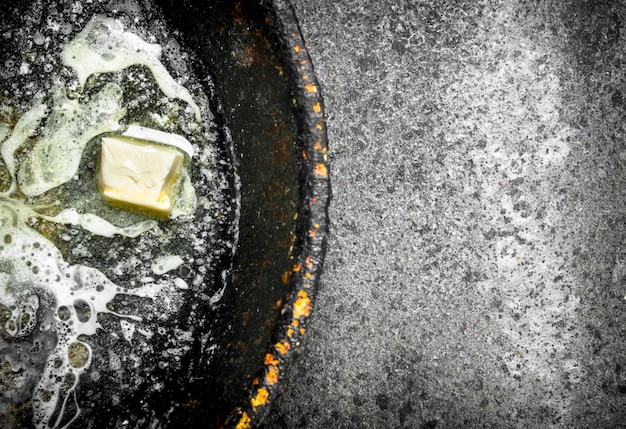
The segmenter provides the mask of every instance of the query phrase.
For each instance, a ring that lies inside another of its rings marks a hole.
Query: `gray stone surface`
[[[331,209],[332,227],[325,273],[306,341],[267,423],[267,428],[363,428],[554,427],[607,428],[626,427],[626,26],[626,1],[465,1],[293,0],[325,96],[331,154],[334,197]]]

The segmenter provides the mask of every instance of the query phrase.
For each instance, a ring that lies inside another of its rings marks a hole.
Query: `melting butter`
[[[109,201],[125,203],[166,215],[170,213],[174,204],[173,195],[173,186],[180,173],[184,157],[180,151],[166,146],[152,144],[142,141],[116,137],[102,137],[100,165],[98,177],[98,183],[103,197]]]
[[[192,107],[197,121],[201,121],[201,112],[188,90],[176,82],[159,60],[161,53],[161,47],[157,44],[149,44],[136,35],[125,31],[121,22],[101,16],[95,15],[76,38],[65,46],[62,55],[64,64],[74,69],[77,74],[80,85],[84,86],[88,77],[95,73],[117,72],[133,65],[143,65],[149,68],[161,90],[166,96],[184,101]]]
[[[60,252],[53,243],[26,225],[34,211],[15,199],[0,198],[0,302],[12,312],[6,326],[8,334],[17,337],[28,334],[36,324],[38,300],[34,299],[32,293],[38,290],[45,290],[55,298],[54,318],[58,337],[56,346],[47,361],[44,371],[33,397],[35,427],[58,427],[65,416],[65,409],[72,398],[80,376],[90,366],[92,353],[90,346],[78,338],[84,335],[94,335],[101,326],[96,318],[99,313],[109,313],[128,320],[141,321],[141,317],[116,313],[108,308],[107,304],[119,293],[152,298],[163,288],[164,284],[148,284],[132,290],[121,289],[98,270],[84,265],[70,265],[64,261]],[[55,422],[50,422],[59,403],[62,410]],[[20,325],[24,314],[28,314],[28,324]],[[81,358],[72,360],[71,356],[76,354],[77,349]],[[82,308],[81,315],[78,314],[78,308]],[[72,383],[67,385],[68,376]]]
[[[11,185],[7,191],[0,193],[0,302],[11,314],[4,326],[8,335],[17,338],[28,335],[37,325],[37,317],[41,310],[37,294],[44,290],[55,299],[51,325],[57,335],[57,344],[47,359],[42,376],[33,395],[33,425],[38,428],[69,426],[80,413],[75,391],[80,377],[91,365],[92,349],[81,337],[94,335],[100,327],[97,317],[99,313],[108,313],[119,317],[122,331],[129,342],[136,331],[149,337],[153,334],[135,325],[143,319],[135,315],[115,313],[106,306],[119,293],[153,299],[168,285],[184,290],[189,287],[184,280],[177,278],[144,283],[140,287],[128,290],[115,284],[97,269],[83,265],[70,265],[64,259],[59,249],[49,240],[28,226],[30,218],[40,218],[54,223],[76,225],[96,235],[111,237],[117,234],[135,238],[154,227],[158,222],[150,220],[121,228],[92,213],[79,213],[73,208],[67,208],[55,216],[45,216],[16,198],[18,189],[28,197],[35,197],[70,181],[77,173],[85,147],[91,139],[105,133],[120,132],[126,112],[122,105],[122,89],[117,83],[109,83],[86,101],[69,99],[63,86],[55,86],[51,103],[38,102],[18,120],[13,128],[0,124],[0,153],[11,177]],[[146,43],[134,34],[124,31],[121,23],[96,15],[75,39],[66,44],[63,53],[64,64],[76,70],[81,87],[91,74],[118,71],[135,64],[148,66],[164,95],[186,101],[200,121],[200,110],[187,89],[177,83],[159,61],[161,46]],[[196,206],[196,194],[187,169],[181,168],[175,186],[177,195],[169,217],[192,213]],[[183,137],[131,125],[126,130],[129,137],[151,139],[160,143],[175,146],[193,156],[193,146]],[[179,255],[168,255],[153,262],[153,273],[160,275],[178,268],[183,262]],[[21,162],[16,162],[16,154],[33,136],[36,140]]]
[[[110,238],[117,234],[127,237],[134,238],[139,236],[157,225],[157,221],[153,220],[147,220],[124,228],[118,227],[103,219],[96,215],[89,213],[83,214],[79,213],[74,209],[65,209],[54,217],[39,215],[42,219],[61,224],[69,224],[82,227],[93,234]]]
[[[15,156],[15,152],[26,142],[28,138],[34,135],[42,120],[47,115],[48,109],[46,105],[40,103],[31,109],[22,116],[14,127],[13,131],[8,139],[2,143],[0,153],[7,168],[10,174],[12,181],[8,190],[0,195],[9,195],[14,192],[16,187],[15,178],[16,167]]]
[[[109,83],[87,103],[81,103],[77,100],[71,100],[66,97],[65,89],[57,86],[54,98],[54,105],[38,140],[18,172],[18,181],[21,191],[28,196],[36,196],[65,183],[72,179],[77,173],[85,146],[93,138],[103,133],[119,130],[121,126],[119,122],[125,115],[127,111],[121,106],[122,90],[116,83]],[[26,115],[36,117],[41,108],[38,106],[36,111],[31,110]],[[22,137],[24,133],[20,132],[17,136]]]

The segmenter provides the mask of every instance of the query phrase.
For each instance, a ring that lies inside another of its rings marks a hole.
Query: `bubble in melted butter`
[[[54,296],[56,308],[54,315],[57,344],[47,361],[44,371],[33,397],[35,427],[58,427],[64,417],[68,401],[74,398],[76,386],[80,376],[91,364],[91,347],[79,337],[95,335],[100,326],[97,319],[98,314],[109,313],[125,319],[141,321],[141,317],[116,313],[108,309],[107,305],[116,295],[123,293],[143,297],[153,297],[163,288],[163,284],[147,284],[131,290],[124,290],[112,282],[98,270],[84,265],[70,265],[65,262],[60,252],[53,243],[26,225],[33,211],[16,200],[0,198],[0,268],[0,303],[11,310],[12,314],[4,327],[13,338],[25,335],[35,327],[38,300],[31,295],[34,291],[43,290]],[[60,403],[61,409],[56,422],[50,421]],[[24,314],[28,315],[28,323],[20,324]]]

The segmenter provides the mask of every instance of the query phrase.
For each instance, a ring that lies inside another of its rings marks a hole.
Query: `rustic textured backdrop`
[[[312,324],[298,360],[289,373],[283,395],[276,403],[266,428],[289,428],[626,427],[626,26],[626,1],[465,1],[293,0],[325,96],[331,154],[334,197],[328,258]]]

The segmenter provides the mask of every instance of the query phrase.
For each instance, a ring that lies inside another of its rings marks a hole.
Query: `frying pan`
[[[231,317],[224,356],[207,370],[213,380],[193,387],[198,406],[179,411],[192,422],[202,424],[226,410],[232,410],[224,424],[241,428],[256,426],[267,412],[285,370],[305,333],[324,256],[327,231],[327,205],[330,197],[325,126],[320,91],[292,7],[286,0],[256,2],[182,2],[162,2],[163,10],[176,27],[185,28],[191,44],[214,66],[212,70],[224,107],[224,115],[234,141],[242,194],[239,244],[235,257],[233,285],[226,290],[226,299]],[[245,399],[240,403],[243,390]]]
[[[235,251],[224,255],[217,264],[214,289],[223,292],[212,311],[209,340],[200,338],[184,363],[188,370],[164,376],[165,389],[150,401],[137,395],[126,398],[124,403],[93,408],[90,415],[81,416],[80,424],[84,427],[229,427],[243,428],[258,427],[268,412],[284,374],[306,332],[324,258],[328,226],[327,208],[330,197],[327,157],[326,127],[320,90],[292,8],[287,0],[226,1],[222,0],[154,0],[170,28],[177,29],[180,41],[196,54],[198,71],[210,74],[212,82],[206,88],[222,139],[230,143],[230,150],[225,152],[224,172],[229,175],[230,191],[235,205],[232,220],[238,224],[226,231],[236,243]],[[3,7],[14,6],[20,3],[5,0]],[[112,419],[111,413],[124,415]],[[3,23],[11,16],[2,15]]]

